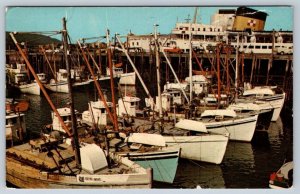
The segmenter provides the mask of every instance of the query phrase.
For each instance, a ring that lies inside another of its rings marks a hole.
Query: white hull
[[[271,121],[275,121],[279,118],[282,108],[284,104],[286,94],[284,92],[282,95],[278,95],[270,97],[267,97],[263,99],[263,102],[265,102],[265,106],[264,104],[259,105],[262,107],[266,106],[270,106],[275,109],[274,110],[274,111]]]
[[[251,141],[253,137],[256,126],[258,115],[257,115],[246,118],[239,119],[235,119],[224,121],[219,121],[208,123],[204,123],[208,131],[211,132],[219,134],[224,134],[229,132],[229,139],[232,140],[240,141],[251,142]]]
[[[40,95],[40,88],[38,84],[36,83],[29,83],[31,84],[26,84],[18,86],[18,87],[22,93],[37,95]]]
[[[124,73],[120,75],[120,79],[119,83],[122,85],[135,85],[136,77],[136,76],[135,72],[130,72],[132,73]]]
[[[47,84],[43,85],[49,90],[53,92],[68,93],[69,93],[69,90],[67,82],[64,82],[62,83]]]
[[[223,135],[202,135],[200,136],[164,136],[167,146],[172,147],[176,147],[181,148],[181,157],[184,158],[199,161],[217,164],[221,163],[225,154],[227,145],[229,138]]]

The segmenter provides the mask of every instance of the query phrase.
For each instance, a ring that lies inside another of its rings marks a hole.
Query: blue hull
[[[149,168],[149,167],[153,169],[153,180],[156,181],[168,183],[173,183],[176,173],[177,169],[180,150],[178,149],[179,150],[153,152],[143,153],[137,153],[133,152],[123,155],[125,156],[129,159],[135,162],[145,168]]]

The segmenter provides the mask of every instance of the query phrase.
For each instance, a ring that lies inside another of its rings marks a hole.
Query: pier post
[[[269,78],[270,70],[272,66],[272,60],[273,62],[272,58],[273,57],[269,58],[268,63],[267,76],[266,81],[266,85],[270,84],[269,83]]]

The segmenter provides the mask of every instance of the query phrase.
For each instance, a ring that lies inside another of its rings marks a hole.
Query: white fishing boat
[[[146,169],[135,163],[125,158],[116,155],[110,152],[110,158],[112,162],[109,168],[105,152],[98,146],[94,144],[81,144],[80,152],[81,164],[81,168],[78,168],[74,159],[74,152],[71,145],[64,143],[60,143],[56,140],[48,137],[48,139],[42,139],[32,140],[28,143],[19,146],[15,146],[6,150],[6,180],[20,188],[39,188],[56,189],[60,188],[65,189],[70,188],[74,189],[117,188],[151,188],[152,182],[152,174],[151,169]]]
[[[124,72],[122,68],[118,68],[114,66],[113,69],[113,73],[114,77],[116,77],[120,78],[119,83],[119,84],[124,85],[135,85],[136,77],[136,76],[135,72],[125,73]],[[106,70],[106,74],[109,78],[110,80],[110,71],[108,67]]]
[[[153,180],[161,182],[173,183],[176,173],[178,164],[178,160],[180,155],[180,148],[177,147],[171,148],[166,147],[166,143],[162,135],[157,134],[139,133],[133,133],[126,137],[123,143],[119,144],[116,149],[116,154],[127,158],[135,162],[145,168],[153,168]]]
[[[49,90],[53,92],[68,93],[69,93],[67,78],[67,70],[65,69],[59,69],[58,73],[57,71],[56,74],[56,79],[51,79],[49,83],[50,84],[44,84],[45,87]]]
[[[192,90],[196,95],[204,93],[208,93],[207,92],[208,89],[207,89],[209,82],[205,76],[203,75],[192,75],[192,80],[190,80],[190,77],[186,77],[185,80],[188,83],[192,83]],[[189,89],[189,86],[188,87]]]
[[[253,89],[245,90],[243,94],[240,98],[242,100],[251,101],[260,103],[261,108],[269,107],[270,106],[274,108],[274,112],[272,117],[272,121],[276,121],[280,115],[280,113],[284,104],[286,93],[276,87],[263,86],[261,87],[254,87]]]
[[[241,103],[235,103],[231,104],[226,108],[232,110],[233,110],[240,114],[258,114],[258,117],[256,129],[257,130],[263,129],[268,130],[268,129],[270,125],[274,110],[274,108],[270,106],[269,107],[265,106],[261,106],[257,103],[251,103],[253,102],[245,103],[239,102]]]
[[[193,160],[211,163],[217,164],[221,163],[225,154],[227,145],[229,140],[229,133],[221,135],[208,132],[204,124],[200,122],[192,120],[183,119],[176,123],[175,127],[165,126],[163,135],[165,140],[168,147],[176,147],[181,148],[181,155],[180,157]]]
[[[51,79],[49,83],[50,84],[44,84],[47,89],[53,92],[65,93],[69,93],[68,84],[67,79],[68,79],[67,75],[67,70],[65,69],[59,69],[58,73],[57,71],[56,74],[56,79]],[[71,79],[75,80],[74,81],[72,84],[72,87],[76,88],[82,86],[88,85],[93,81],[90,79],[81,79],[80,75],[78,75],[78,72],[73,69],[71,69]]]
[[[26,133],[25,115],[24,113],[8,112],[6,114],[6,130],[5,132],[6,136],[6,140],[8,140],[14,142],[21,141],[23,140]]]
[[[7,65],[6,68],[6,73],[8,74],[8,78],[9,78],[7,81],[11,86],[17,89],[22,93],[37,95],[40,95],[40,88],[36,82],[31,82],[28,77],[27,73],[26,66],[25,64],[16,64],[16,66],[12,65]]]
[[[96,101],[90,101],[88,110],[83,112],[82,115],[82,123],[85,123],[91,126],[97,125],[98,127],[102,127],[107,125],[109,120],[108,118],[108,114],[105,107],[104,102],[100,100]],[[107,102],[108,106],[111,107],[112,107],[112,103],[111,102]]]
[[[230,136],[229,135],[230,140],[242,141],[249,142],[252,140],[256,126],[258,115],[238,115],[235,111],[226,109],[217,109],[213,110],[205,110],[197,120],[202,122],[206,127],[208,131],[219,134],[223,134],[229,132]]]
[[[273,189],[286,189],[292,187],[293,183],[293,168],[294,166],[293,161],[291,161],[283,164],[278,171],[271,174],[270,177],[269,183],[269,187]]]

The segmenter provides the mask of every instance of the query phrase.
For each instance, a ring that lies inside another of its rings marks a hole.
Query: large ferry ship
[[[264,28],[267,17],[267,13],[246,7],[238,7],[237,10],[231,9],[221,9],[211,17],[211,24],[206,24],[198,23],[196,18],[197,12],[197,7],[192,22],[188,18],[186,22],[177,22],[170,34],[159,34],[158,38],[162,48],[164,51],[174,53],[185,53],[189,52],[191,42],[193,50],[197,52],[214,52],[215,48],[218,43],[224,43],[232,46],[232,50],[247,53],[278,54],[293,54],[293,32],[289,31],[265,31]],[[130,52],[149,52],[154,49],[154,38],[152,34],[148,35],[136,35],[131,33],[127,35],[126,46]]]

